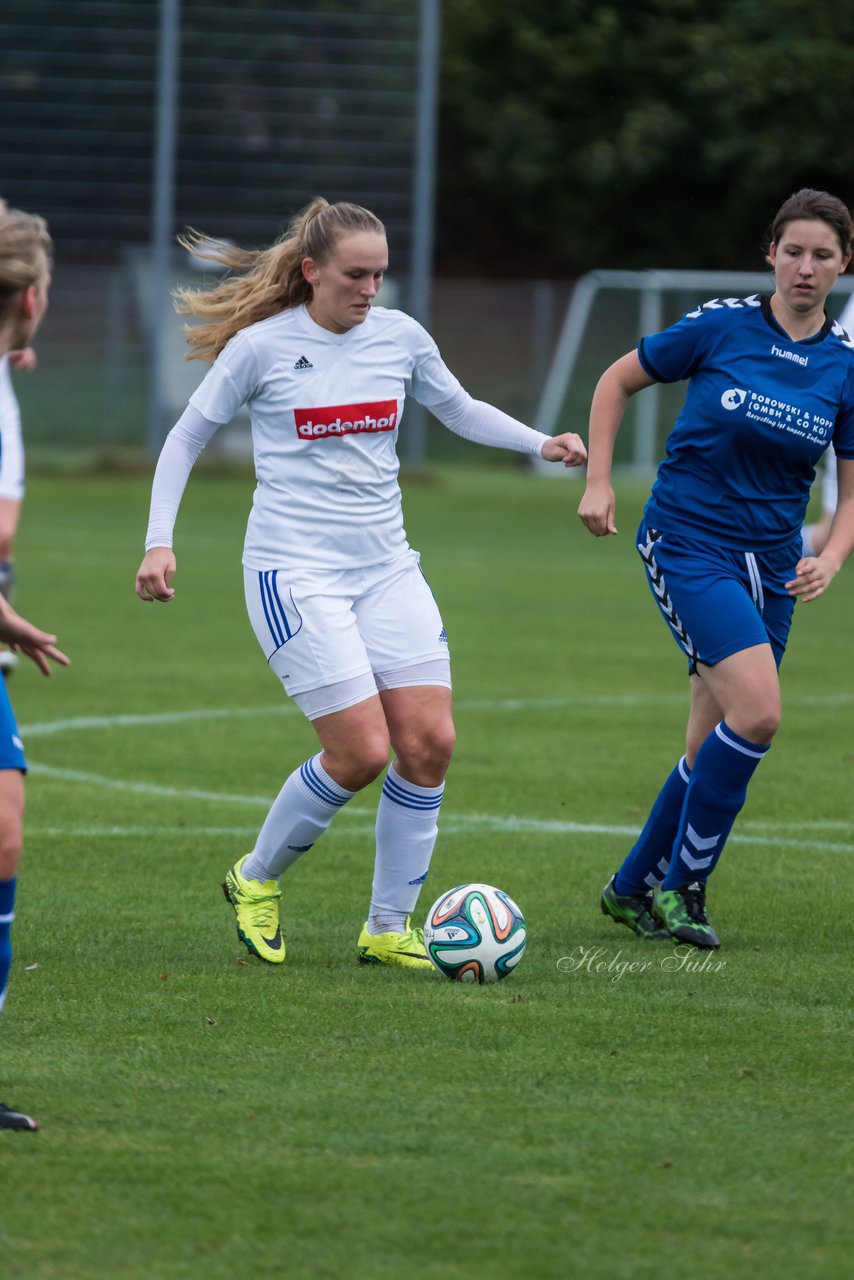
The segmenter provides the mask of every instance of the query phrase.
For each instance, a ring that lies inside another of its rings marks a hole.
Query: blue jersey
[[[745,551],[777,548],[799,539],[818,460],[832,441],[840,458],[854,459],[854,344],[838,323],[827,319],[818,335],[798,343],[789,338],[775,320],[768,297],[755,295],[744,299],[713,300],[704,304],[664,331],[640,340],[639,359],[648,375],[661,383],[690,379],[684,406],[666,442],[666,452],[644,514],[648,526]]]

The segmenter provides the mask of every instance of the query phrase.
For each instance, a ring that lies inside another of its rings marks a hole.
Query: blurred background
[[[0,11],[0,192],[11,204],[44,214],[55,238],[57,258],[51,312],[38,341],[39,369],[16,379],[31,467],[144,464],[204,373],[204,365],[184,362],[180,322],[169,315],[168,289],[204,277],[173,243],[186,225],[250,246],[267,244],[315,193],[372,207],[388,226],[392,261],[386,305],[399,305],[423,319],[466,388],[530,422],[542,421],[549,373],[553,403],[548,429],[584,429],[590,393],[600,370],[634,343],[645,320],[667,323],[699,299],[739,290],[684,281],[647,292],[641,277],[601,278],[576,337],[570,378],[556,378],[555,353],[567,364],[565,317],[573,293],[590,272],[763,272],[763,235],[780,201],[802,185],[825,187],[854,204],[854,11],[818,0],[629,0],[592,4],[573,0],[324,0],[57,0],[5,0]],[[469,456],[470,447],[426,421],[422,444],[406,443],[412,464]],[[666,392],[645,425],[645,449],[655,453],[675,408]],[[245,424],[218,439],[220,455],[245,454]],[[478,460],[511,467],[517,460],[480,449]],[[629,430],[620,443],[626,463],[639,458]]]

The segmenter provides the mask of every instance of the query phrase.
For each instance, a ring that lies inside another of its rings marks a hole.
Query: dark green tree
[[[440,269],[485,274],[573,274],[596,267],[665,267],[750,268],[760,265],[762,234],[782,199],[801,186],[825,187],[854,204],[854,9],[796,0],[625,0],[595,3],[574,0],[455,0],[444,7],[438,256]]]

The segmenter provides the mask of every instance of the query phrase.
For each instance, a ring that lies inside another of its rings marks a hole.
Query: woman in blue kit
[[[786,199],[772,223],[767,259],[775,275],[772,295],[710,300],[664,331],[646,338],[602,374],[591,405],[588,480],[578,515],[594,536],[616,535],[615,498],[610,482],[613,449],[628,398],[654,382],[688,381],[685,404],[673,428],[636,539],[656,602],[690,665],[691,702],[684,755],[663,785],[639,838],[602,893],[602,911],[644,938],[674,938],[708,949],[720,944],[706,913],[705,890],[736,817],[745,802],[747,786],[780,725],[781,705],[778,668],[784,653],[796,599],[812,601],[826,590],[854,544],[854,345],[839,324],[826,318],[824,302],[851,255],[851,217],[845,204],[827,193],[805,189]],[[839,500],[828,542],[817,558],[802,554],[801,529],[818,460],[832,442],[838,458]]]

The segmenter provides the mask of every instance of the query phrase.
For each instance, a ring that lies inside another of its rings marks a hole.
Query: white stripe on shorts
[[[658,531],[647,529],[645,542],[636,544],[644,562],[652,587],[664,617],[669,624],[677,640],[691,661],[696,664],[700,660],[694,643],[677,613],[669,594],[664,576],[655,558],[654,551],[655,544],[662,536]]]
[[[745,553],[745,560],[751,584],[752,597],[761,615],[764,609],[764,593],[759,568],[754,553]]]

